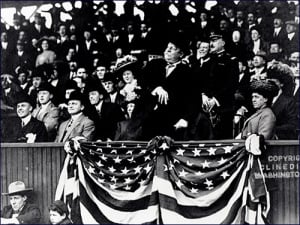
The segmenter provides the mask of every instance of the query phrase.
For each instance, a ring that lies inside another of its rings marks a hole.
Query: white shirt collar
[[[75,121],[84,113],[81,112],[75,115],[72,115],[71,117],[73,121]]]
[[[95,107],[97,111],[101,112],[103,101],[104,100],[100,100],[100,102],[98,103],[99,104],[95,106]]]
[[[26,117],[21,119],[25,127],[27,124],[28,124],[31,119],[32,115],[30,114]]]
[[[117,92],[116,92],[112,94],[110,94],[110,98],[112,103],[115,103],[117,94]]]
[[[41,105],[41,109],[46,109],[51,103],[51,101],[49,101],[49,102],[43,105],[42,103]]]
[[[295,33],[294,31],[293,33],[289,33],[288,36],[289,41],[290,40],[294,37]]]

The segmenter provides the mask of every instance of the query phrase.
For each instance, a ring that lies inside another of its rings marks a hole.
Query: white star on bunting
[[[225,171],[219,176],[222,176],[225,181],[226,177],[229,177],[230,176],[227,171]]]
[[[209,163],[206,159],[203,164],[202,162],[202,165],[203,169],[207,167],[208,169],[209,167],[210,161]]]
[[[163,149],[165,152],[165,150],[170,148],[169,147],[165,142],[163,143],[162,144],[159,148]]]
[[[198,193],[199,190],[195,188],[192,188],[190,189],[191,193],[195,194]]]
[[[145,172],[148,173],[151,171],[152,168],[148,163],[147,166],[143,169],[147,171]]]
[[[179,176],[181,177],[185,177],[188,173],[184,171],[186,170],[182,169],[183,170],[179,172]]]
[[[222,159],[217,162],[221,165],[225,163],[227,161],[222,157],[220,158]]]
[[[206,177],[206,181],[203,183],[206,184],[208,187],[213,186],[213,183],[210,179],[209,181]]]
[[[208,149],[207,150],[209,153],[209,155],[215,155],[215,153],[217,149],[212,147],[211,147]]]
[[[117,157],[113,159],[116,164],[119,164],[122,160],[119,156],[119,154]]]
[[[103,154],[100,158],[104,161],[108,160],[107,159],[107,157]]]
[[[184,149],[177,149],[176,152],[177,150],[177,154],[175,155],[179,155],[183,156],[185,151]]]
[[[99,167],[103,167],[104,166],[101,161],[100,159],[97,163],[96,161],[96,165]]]
[[[94,174],[95,174],[95,168],[91,166],[90,165],[88,169],[89,173]]]
[[[138,167],[134,168],[135,174],[137,174],[141,173],[142,167],[140,166],[136,166]]]
[[[122,174],[126,174],[131,170],[126,169],[128,168],[126,166],[122,171],[121,169]]]
[[[201,150],[198,150],[196,147],[192,152],[194,153],[194,157],[199,156],[200,156],[200,154]]]
[[[125,178],[125,183],[128,184],[132,182],[133,180],[129,177],[127,178]]]
[[[225,154],[230,153],[231,153],[231,151],[233,147],[234,146],[226,146],[225,148],[224,146]]]
[[[179,189],[183,186],[183,183],[179,180],[178,181],[177,179],[176,184]]]
[[[107,168],[110,169],[108,170],[112,173],[113,173],[117,170],[112,166]]]

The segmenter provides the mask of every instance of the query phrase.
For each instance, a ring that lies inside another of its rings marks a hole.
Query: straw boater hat
[[[6,196],[19,195],[24,195],[34,190],[31,188],[26,188],[25,184],[23,183],[25,182],[20,181],[16,181],[12,183],[8,186],[8,193],[3,193],[1,194]]]

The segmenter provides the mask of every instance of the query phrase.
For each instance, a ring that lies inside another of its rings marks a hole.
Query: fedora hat
[[[25,194],[34,190],[31,188],[26,188],[25,184],[23,183],[25,182],[20,181],[16,181],[12,183],[8,186],[8,193],[2,193],[2,195],[9,196],[16,195],[20,195]]]

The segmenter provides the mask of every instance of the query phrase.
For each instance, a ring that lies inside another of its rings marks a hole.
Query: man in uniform
[[[204,89],[202,95],[202,102],[204,110],[208,112],[210,116],[211,121],[214,128],[214,135],[216,139],[227,139],[232,138],[233,128],[234,100],[234,94],[237,88],[239,72],[238,71],[238,62],[235,58],[230,56],[225,50],[225,41],[222,35],[216,33],[212,33],[210,37],[211,68],[208,75],[204,82]]]

